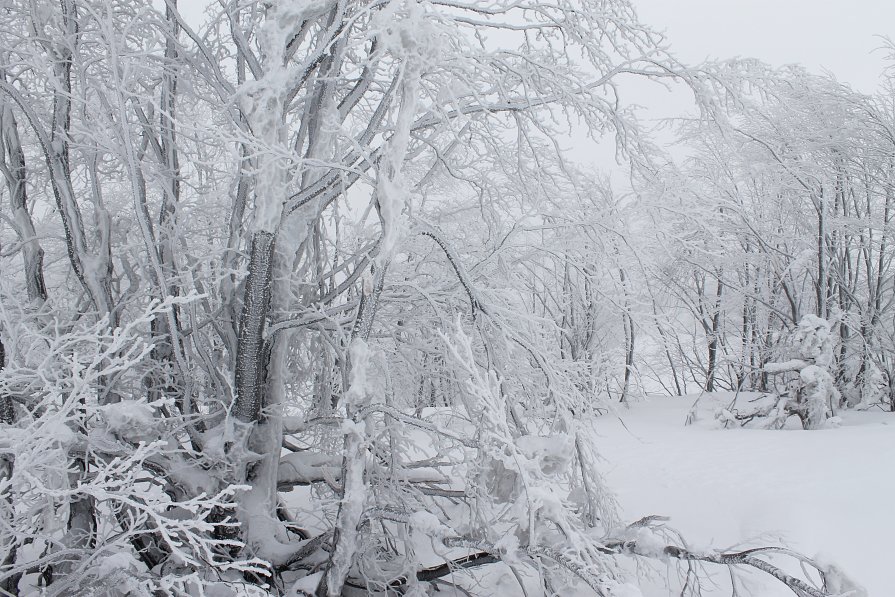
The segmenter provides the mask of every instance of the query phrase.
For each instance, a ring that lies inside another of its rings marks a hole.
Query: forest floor
[[[599,419],[596,425],[596,445],[604,460],[600,465],[609,487],[616,493],[625,520],[632,521],[649,514],[670,516],[669,525],[680,532],[692,548],[721,549],[781,543],[808,556],[835,562],[873,597],[895,596],[895,518],[892,511],[895,492],[895,413],[876,411],[843,413],[841,427],[814,431],[738,429],[721,429],[714,421],[713,412],[730,401],[730,393],[701,396],[693,425],[684,425],[696,397],[652,397]],[[680,582],[674,569],[660,570],[642,590],[645,597],[679,595]],[[749,573],[740,594],[764,597],[793,594],[759,573]],[[731,596],[730,581],[726,570],[713,566],[714,576],[703,586],[703,596]]]

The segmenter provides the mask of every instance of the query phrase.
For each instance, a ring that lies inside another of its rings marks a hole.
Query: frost
[[[439,55],[438,32],[419,4],[412,3],[404,16],[397,13],[398,3],[392,3],[374,17],[374,25],[380,32],[379,42],[384,49],[402,61],[401,84],[401,98],[393,129],[393,133],[387,142],[382,164],[377,173],[376,189],[377,203],[382,226],[382,236],[380,252],[375,259],[381,267],[392,258],[405,227],[402,212],[407,202],[408,192],[403,170],[410,140],[411,130],[418,110],[420,80],[422,69]]]
[[[0,592],[52,570],[53,585],[28,587],[56,594],[300,595],[437,592],[640,595],[620,580],[629,560],[684,558],[686,588],[697,592],[702,565],[672,548],[685,540],[649,514],[616,537],[618,507],[600,472],[625,473],[642,451],[655,451],[621,495],[662,510],[680,505],[661,493],[675,485],[727,507],[713,492],[733,484],[735,498],[749,491],[747,467],[765,454],[750,443],[774,434],[725,434],[737,451],[702,463],[710,439],[684,453],[678,440],[651,443],[650,430],[620,459],[596,430],[615,398],[657,390],[713,389],[790,391],[745,399],[752,411],[715,401],[722,425],[758,420],[782,428],[795,413],[807,428],[832,427],[837,385],[853,383],[847,404],[892,396],[892,236],[876,224],[891,215],[891,110],[841,88],[739,62],[687,68],[666,51],[662,36],[638,22],[633,0],[374,0],[274,0],[222,2],[200,24],[169,2],[64,2],[12,2],[0,34],[12,71],[0,78],[0,157],[15,210],[0,233],[6,274],[0,282]],[[629,78],[690,87],[703,117],[686,121],[687,160],[666,160],[618,85]],[[813,451],[772,450],[790,469],[778,478],[814,500],[772,499],[774,512],[807,514],[832,487],[827,446],[865,413],[845,413],[842,432],[796,436]],[[632,179],[620,182],[577,161],[565,148],[569,131],[602,146],[608,134]],[[730,512],[711,528],[723,536],[745,518]],[[800,483],[811,467],[826,477],[821,492]],[[850,581],[828,566],[828,584],[846,588]],[[697,518],[707,521],[713,509],[690,497]],[[812,126],[840,103],[844,117]],[[791,315],[814,309],[835,321]],[[457,338],[439,334],[456,317]]]

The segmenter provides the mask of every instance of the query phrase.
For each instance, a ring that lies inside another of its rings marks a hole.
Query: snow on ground
[[[840,428],[810,431],[794,430],[717,429],[712,417],[714,409],[727,403],[731,395],[704,396],[700,399],[696,424],[683,425],[696,397],[681,398],[655,397],[601,418],[596,425],[596,444],[605,461],[601,465],[609,487],[617,493],[623,516],[630,521],[649,514],[667,515],[693,548],[726,548],[740,544],[784,544],[811,557],[820,554],[841,566],[855,580],[866,587],[871,597],[895,596],[895,519],[892,515],[892,497],[895,493],[895,414],[878,411],[843,413]],[[758,574],[751,574],[750,595],[762,597],[793,594]],[[679,594],[665,584],[665,570],[642,591],[646,597],[662,597]],[[731,595],[726,570],[715,567],[718,586],[704,588],[704,596]]]

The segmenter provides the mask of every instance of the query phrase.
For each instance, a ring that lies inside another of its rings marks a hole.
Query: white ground
[[[684,423],[695,398],[652,398],[597,421],[597,444],[605,461],[601,466],[609,486],[617,493],[626,520],[634,520],[649,514],[670,515],[670,525],[680,531],[693,548],[726,548],[736,544],[785,544],[809,556],[820,554],[840,565],[853,579],[860,582],[872,597],[895,596],[895,414],[878,411],[845,413],[840,428],[814,431],[788,430],[718,429],[712,422],[712,411],[730,397],[706,396],[700,400],[697,423],[686,427]],[[794,594],[752,573],[748,595],[760,597]],[[642,591],[646,597],[662,597],[679,594],[673,587],[664,586],[665,573]],[[704,596],[731,596],[726,571],[719,570],[717,587],[704,587]]]

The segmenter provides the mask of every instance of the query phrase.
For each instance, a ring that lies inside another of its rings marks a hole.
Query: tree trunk
[[[7,162],[10,179],[7,180],[10,196],[11,209],[17,234],[22,245],[25,272],[26,290],[29,301],[43,303],[48,298],[44,279],[43,266],[44,252],[39,242],[28,205],[26,188],[27,172],[24,152],[21,145],[17,124],[11,107],[4,102],[0,108],[0,126],[2,126],[2,139],[7,158]]]
[[[714,391],[717,366],[717,355],[721,332],[720,328],[721,320],[721,301],[723,290],[723,285],[721,281],[721,275],[719,271],[716,277],[717,281],[716,294],[711,323],[711,330],[708,345],[708,358],[705,391],[710,392]]]
[[[817,226],[817,237],[816,241],[817,251],[816,312],[818,317],[826,320],[827,312],[827,285],[826,262],[826,252],[825,248],[826,242],[825,203],[823,188],[821,188],[817,201],[817,211],[818,215]]]
[[[237,419],[245,423],[252,423],[258,420],[262,404],[262,392],[265,381],[266,366],[264,362],[264,330],[270,307],[273,264],[275,249],[275,234],[264,230],[253,233],[249,261],[249,274],[245,285],[243,309],[241,314],[236,361],[235,381],[236,395],[233,412]]]

